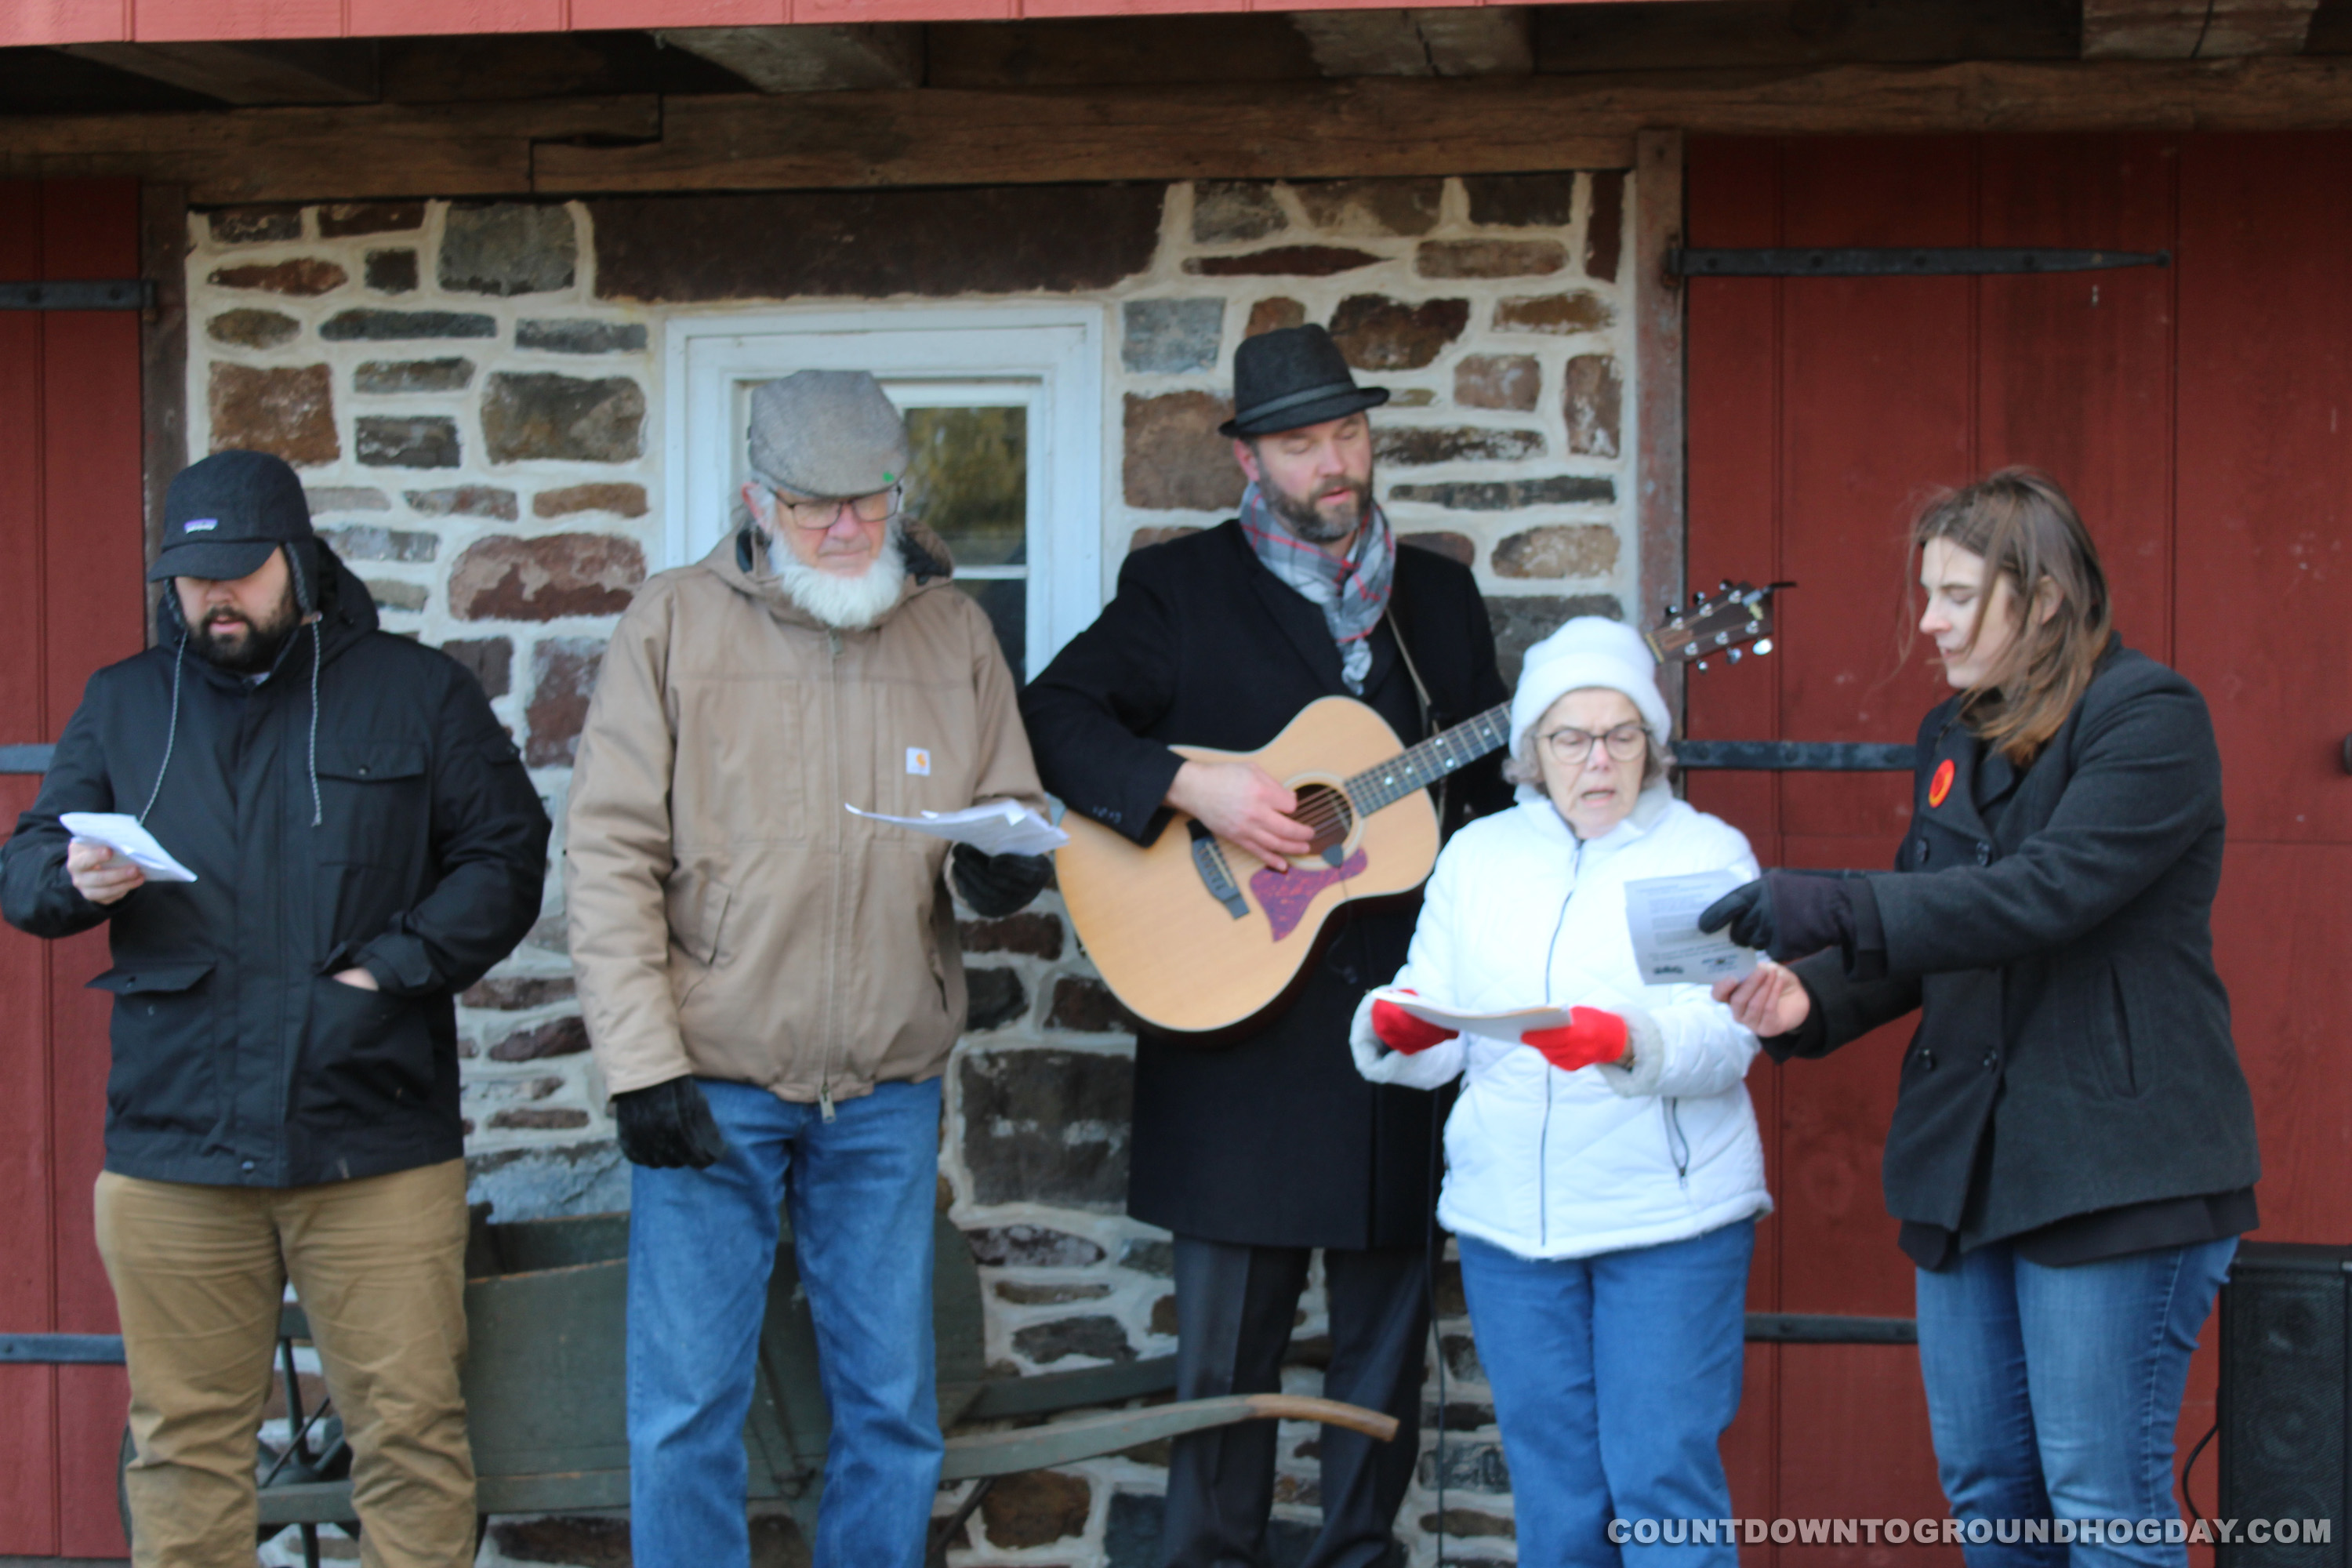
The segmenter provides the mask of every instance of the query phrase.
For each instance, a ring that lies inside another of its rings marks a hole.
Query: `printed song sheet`
[[[1625,887],[1628,917],[1636,963],[1648,984],[1708,984],[1721,978],[1745,976],[1758,966],[1756,951],[1736,945],[1727,931],[1707,936],[1697,930],[1696,920],[1709,904],[1748,880],[1736,871],[1726,870],[1629,881]]]
[[[988,855],[1047,853],[1068,843],[1068,835],[1026,806],[1011,800],[998,800],[951,813],[923,812],[919,816],[898,816],[866,811],[845,804],[846,810],[867,820],[903,826],[954,842],[968,843]]]
[[[1495,1013],[1474,1013],[1450,1008],[1395,987],[1380,987],[1371,992],[1376,998],[1389,1002],[1426,1023],[1458,1033],[1509,1040],[1528,1031],[1563,1027],[1571,1022],[1569,1009],[1541,1005]]]
[[[198,878],[161,846],[135,817],[126,813],[61,813],[58,819],[75,840],[102,845],[138,866],[149,879],[161,882],[194,883]]]

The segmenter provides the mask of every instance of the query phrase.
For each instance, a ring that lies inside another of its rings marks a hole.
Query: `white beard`
[[[805,564],[788,549],[770,544],[769,556],[782,588],[795,605],[823,625],[840,629],[857,629],[874,625],[898,602],[907,571],[898,546],[898,531],[895,523],[886,535],[877,560],[856,577],[845,577]]]

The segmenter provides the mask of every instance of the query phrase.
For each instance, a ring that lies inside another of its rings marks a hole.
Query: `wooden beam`
[[[185,183],[196,205],[273,200],[1026,184],[1141,179],[1395,176],[1631,167],[1636,132],[1663,126],[1725,135],[2320,129],[2352,126],[2352,58],[2300,57],[2205,62],[1974,63],[1942,67],[1846,67],[1815,71],[1459,79],[1367,78],[1336,82],[1076,89],[604,98],[521,103],[224,110],[215,113],[0,118],[0,177],[113,174]]]
[[[1685,136],[1678,130],[1639,132],[1633,184],[1633,291],[1635,337],[1637,597],[1630,609],[1635,626],[1649,626],[1659,605],[1681,602],[1686,587],[1687,525],[1685,496],[1686,289],[1667,269],[1668,254],[1681,246],[1685,226]],[[1679,719],[1683,711],[1683,670],[1677,660],[1661,671],[1668,703]]]
[[[355,104],[372,102],[379,96],[377,49],[372,40],[313,39],[280,42],[96,43],[60,46],[58,52],[213,97],[236,106],[282,104]]]
[[[1328,78],[1368,76],[1444,77],[1528,74],[1535,64],[1530,21],[1525,8],[1507,6],[1386,10],[1333,10],[1296,12],[1290,19],[1308,42],[1319,71]]]
[[[2294,54],[2302,49],[2319,0],[2083,0],[2083,55],[2092,59],[2213,59]]]
[[[923,63],[922,30],[918,25],[852,24],[666,29],[653,35],[664,45],[684,50],[727,69],[765,93],[908,89],[921,85]]]

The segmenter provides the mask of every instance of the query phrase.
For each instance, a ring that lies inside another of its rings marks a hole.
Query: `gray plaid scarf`
[[[1259,561],[1281,581],[1320,607],[1341,656],[1343,679],[1349,691],[1360,696],[1371,662],[1370,637],[1384,612],[1392,586],[1396,545],[1391,526],[1376,501],[1346,557],[1338,556],[1301,540],[1286,527],[1254,481],[1247,488],[1240,504],[1239,521]]]

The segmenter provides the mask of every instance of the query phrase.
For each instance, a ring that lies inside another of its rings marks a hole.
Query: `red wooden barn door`
[[[1927,490],[2019,461],[2051,470],[2077,500],[2104,552],[2126,641],[2189,674],[2211,702],[2223,747],[2231,837],[2216,936],[2263,1136],[2265,1239],[2352,1241],[2352,1194],[2340,1176],[2352,1128],[2352,1081],[2332,1047],[2351,1004],[2352,787],[2338,750],[2352,726],[2352,633],[2332,603],[2352,574],[2352,307],[2339,283],[2352,222],[2352,137],[2302,136],[1697,141],[1690,153],[1688,233],[1693,246],[2038,246],[2172,252],[2174,267],[2022,277],[1700,280],[1690,287],[1690,559],[1693,581],[1791,579],[1773,658],[1696,676],[1688,688],[1694,737],[1906,742],[1944,688],[1916,655],[1902,668],[1904,523]],[[1752,1073],[1780,1211],[1761,1232],[1751,1306],[1788,1311],[1908,1316],[1912,1279],[1881,1203],[1878,1166],[1906,1024],[1822,1062]],[[1728,1450],[1739,1512],[1749,1517],[1942,1517],[1914,1354],[1906,1349],[1795,1346],[1751,1349],[1749,1394]],[[1691,798],[1746,828],[1767,864],[1885,866],[1909,816],[1907,776],[1695,773]],[[2210,1426],[2214,1366],[2201,1352],[2180,1426],[2182,1453]],[[1864,1562],[1868,1548],[1796,1544],[1762,1551],[1783,1564]],[[2210,1455],[2195,1489],[2201,1507],[2213,1505]]]
[[[94,669],[142,646],[141,366],[138,316],[130,312],[0,310],[0,745],[54,742]],[[0,1333],[116,1331],[113,1304],[91,1237],[89,1189],[99,1169],[107,1054],[105,996],[82,988],[106,963],[103,931],[50,944],[0,928]],[[0,1554],[115,1557],[126,1552],[115,1504],[114,1468],[128,1395],[120,1368],[1,1365],[0,1382]],[[130,279],[140,274],[138,186],[128,181],[0,182],[0,281]],[[36,796],[37,776],[0,774],[0,834]]]

